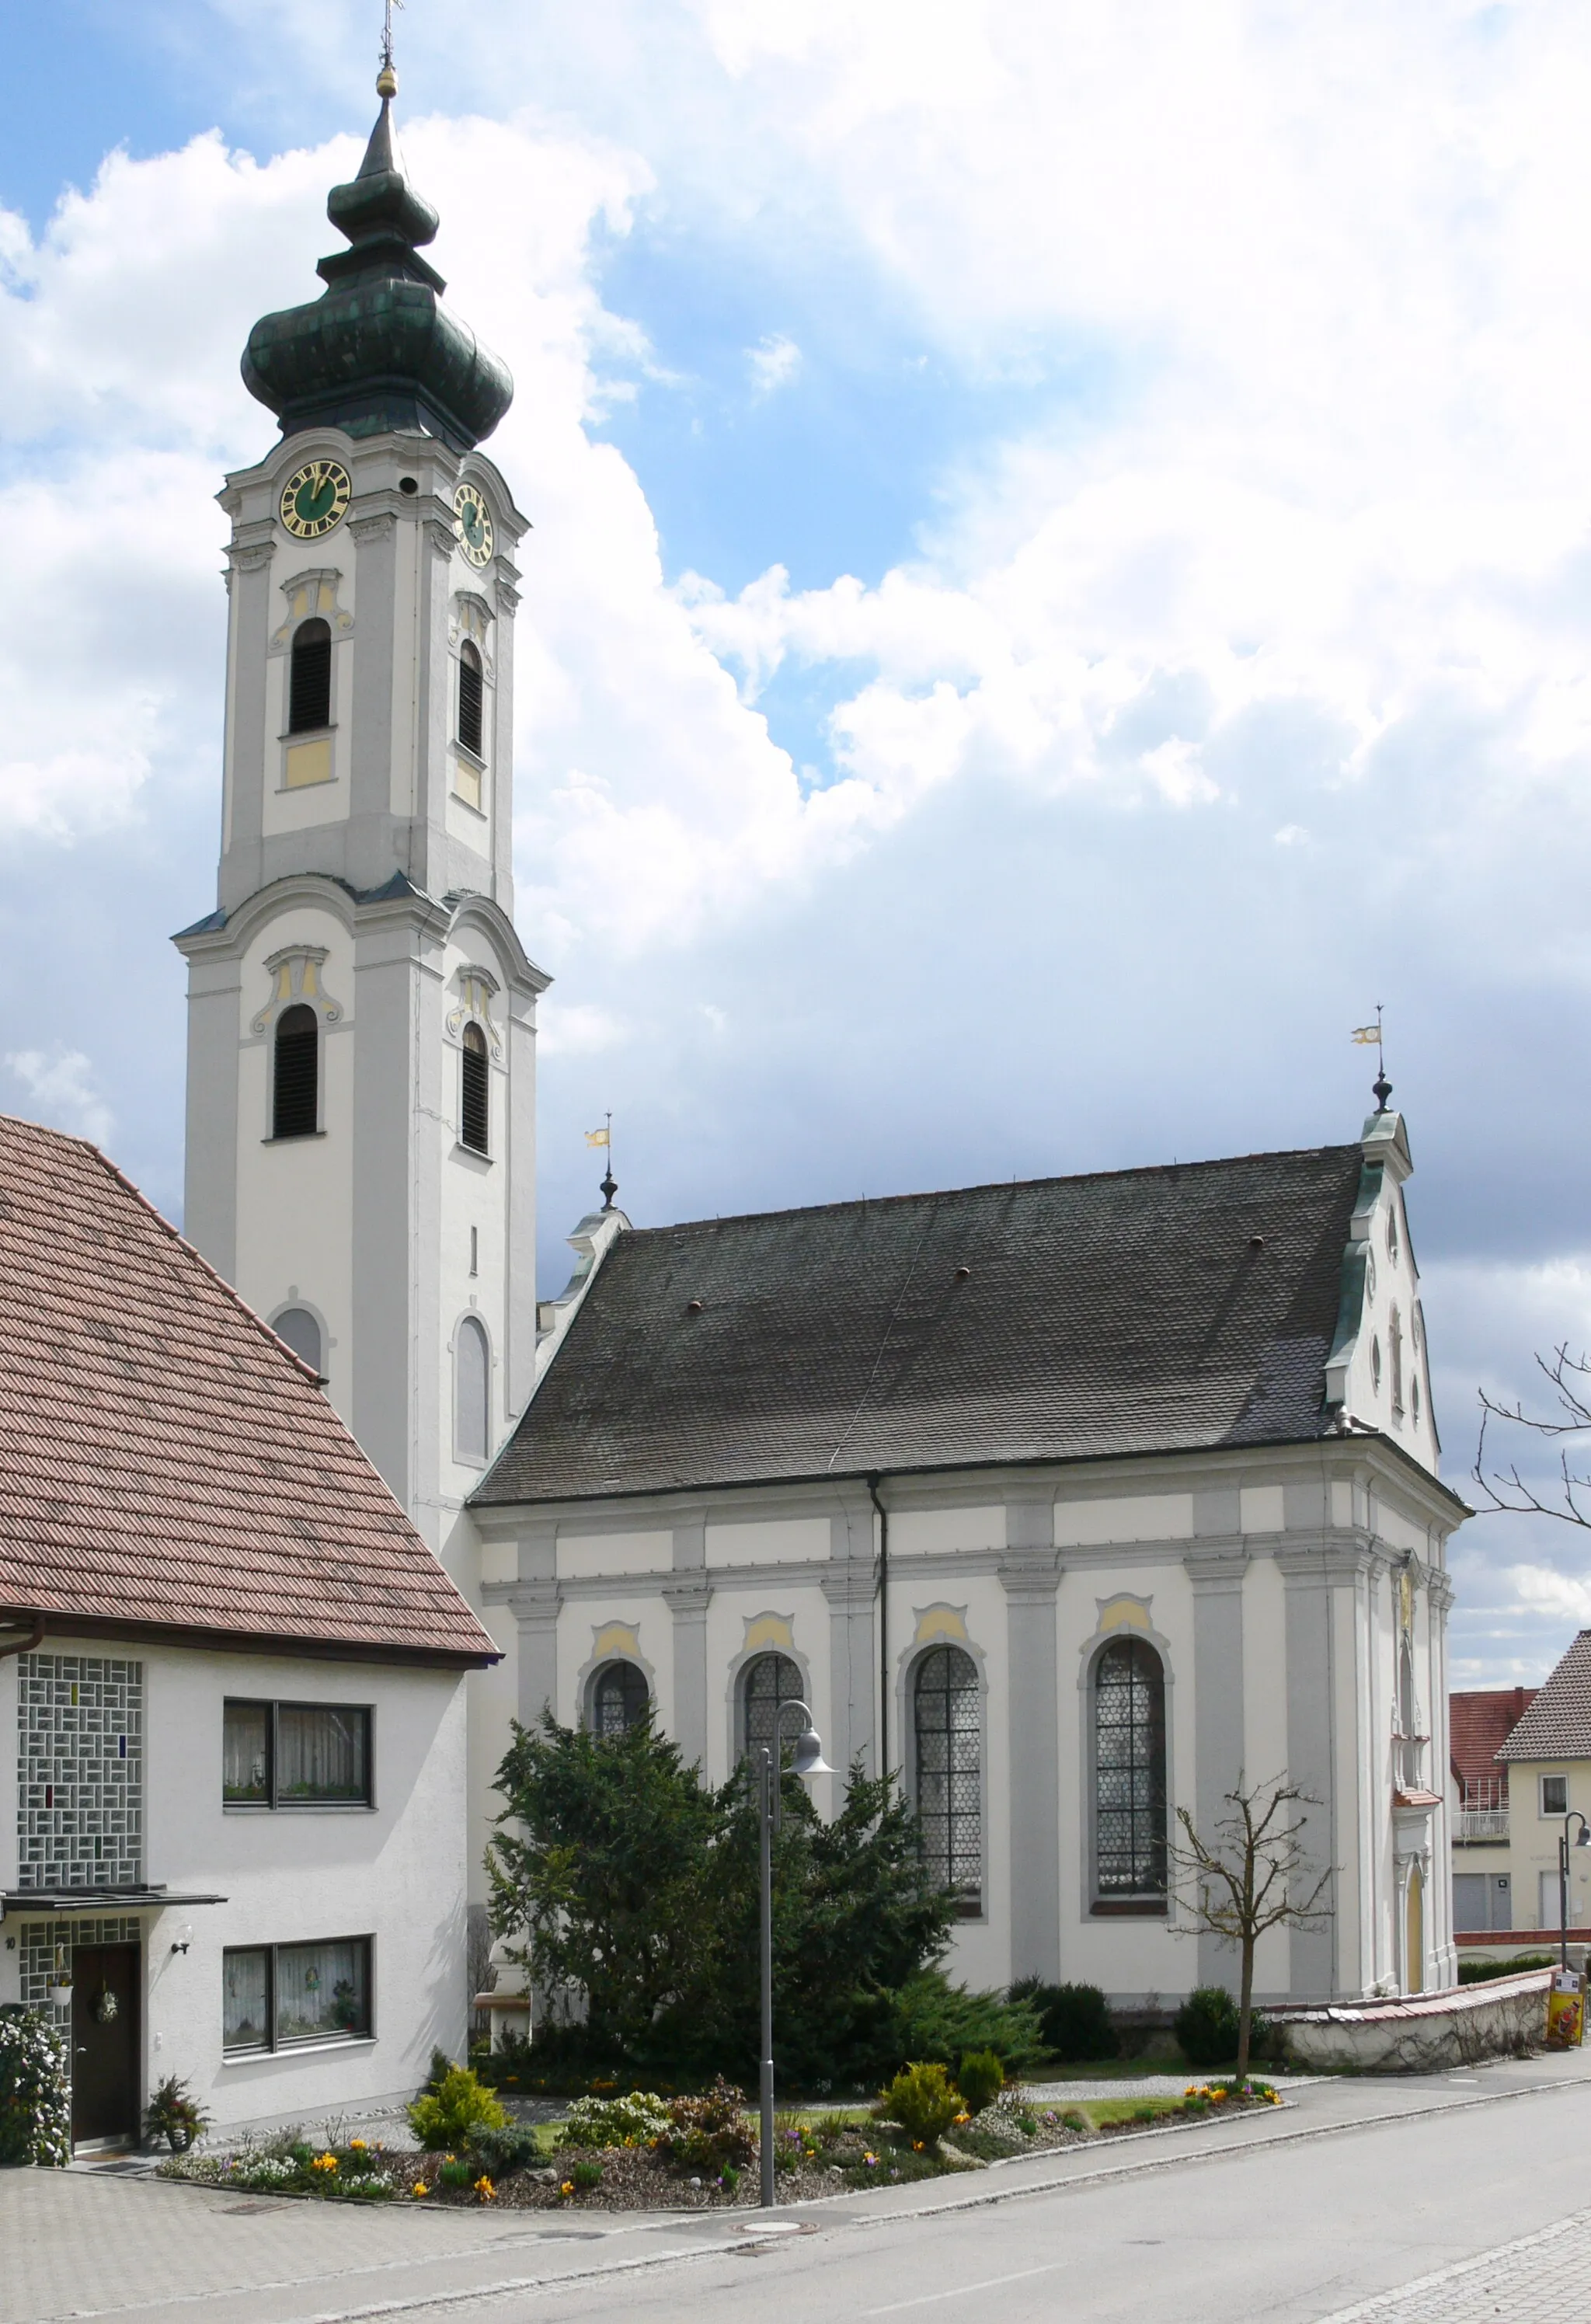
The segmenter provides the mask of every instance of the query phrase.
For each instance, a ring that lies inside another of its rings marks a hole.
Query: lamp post
[[[1571,1822],[1578,1822],[1579,1830],[1573,1845],[1577,1848],[1591,1847],[1591,1826],[1581,1813],[1571,1810],[1565,1816],[1563,1831],[1559,1843],[1559,1859],[1560,1898],[1560,1968],[1567,1972],[1568,1967],[1569,1827]]]
[[[801,1777],[834,1772],[825,1762],[809,1707],[797,1698],[775,1704],[772,1746],[761,1748],[759,1775],[760,1845],[760,2207],[775,2205],[774,2116],[774,2070],[772,2051],[772,1836],[780,1821],[779,1750],[781,1724],[786,1712],[798,1711],[806,1723],[796,1744],[792,1772]]]

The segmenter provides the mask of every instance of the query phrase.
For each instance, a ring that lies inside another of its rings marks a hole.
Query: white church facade
[[[717,1780],[792,1691],[811,1703],[832,1764],[898,1767],[919,1806],[931,1859],[960,1900],[953,1968],[980,1986],[1030,1973],[1095,1982],[1125,2003],[1231,1977],[1231,1960],[1180,1929],[1167,1866],[1181,1805],[1208,1831],[1231,1787],[1285,1773],[1311,1795],[1311,1852],[1331,1875],[1329,1919],[1265,1941],[1261,1992],[1301,2000],[1442,1985],[1454,1976],[1445,1832],[1447,1540],[1467,1512],[1442,1484],[1405,1201],[1410,1144],[1386,1099],[1354,1142],[1304,1152],[644,1230],[611,1207],[580,1223],[569,1289],[538,1304],[534,1281],[536,969],[514,930],[511,869],[514,634],[524,518],[481,444],[508,405],[509,380],[446,307],[421,250],[437,219],[406,180],[391,138],[389,87],[362,174],[330,202],[351,249],[322,263],[326,297],[255,327],[244,376],[281,420],[281,441],[222,494],[232,525],[222,849],[217,908],[177,939],[190,968],[187,1234],[324,1380],[326,1392],[494,1637],[503,1659],[468,1678],[474,1894],[511,1718],[612,1723],[649,1712]]]

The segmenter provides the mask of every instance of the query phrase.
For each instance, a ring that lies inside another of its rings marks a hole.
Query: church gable
[[[1216,1162],[968,1189],[627,1232],[617,1236],[510,1442],[474,1499],[487,1504],[891,1471],[1294,1442],[1317,1437],[1335,1423],[1325,1389],[1364,1152],[1356,1144]]]

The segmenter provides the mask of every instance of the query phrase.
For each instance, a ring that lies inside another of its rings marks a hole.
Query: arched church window
[[[1095,1844],[1095,1889],[1100,1900],[1163,1898],[1167,1887],[1167,1794],[1164,1675],[1159,1655],[1145,1640],[1133,1637],[1114,1639],[1099,1655],[1094,1673]]]
[[[792,1658],[776,1651],[758,1655],[746,1665],[741,1674],[741,1751],[757,1765],[757,1754],[772,1747],[779,1706],[802,1698],[802,1677],[798,1667]],[[782,1722],[781,1739],[786,1750],[794,1748],[796,1721],[787,1719]]]
[[[460,650],[457,737],[460,743],[478,758],[483,756],[483,669],[480,652],[473,641],[465,640]]]
[[[325,619],[312,618],[300,623],[293,637],[290,666],[289,732],[295,733],[323,729],[331,724],[331,631]]]
[[[489,1451],[488,1407],[489,1350],[484,1326],[473,1314],[461,1320],[455,1340],[455,1436],[458,1457],[464,1462],[484,1463]]]
[[[649,1691],[644,1673],[635,1663],[620,1659],[605,1665],[596,1674],[591,1692],[591,1729],[597,1736],[620,1736],[636,1726],[645,1715],[649,1705]]]
[[[273,1039],[272,1138],[280,1139],[314,1135],[318,1128],[318,1084],[319,1033],[315,1011],[305,1003],[295,1003],[282,1011],[276,1022]]]
[[[952,1892],[962,1916],[977,1915],[981,1907],[981,1812],[980,1709],[978,1674],[971,1656],[956,1646],[933,1647],[919,1659],[912,1677],[917,1807],[924,1858],[936,1886]]]
[[[461,1142],[483,1156],[489,1152],[490,1074],[486,1038],[480,1026],[472,1022],[464,1028],[461,1085]]]
[[[290,1306],[275,1317],[271,1328],[287,1345],[318,1374],[324,1373],[322,1334],[320,1325],[314,1314],[303,1307]]]

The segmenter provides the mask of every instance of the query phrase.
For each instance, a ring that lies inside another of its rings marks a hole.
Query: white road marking
[[[1056,2271],[1067,2263],[1056,2262],[995,2278],[932,2292],[864,2311],[865,2318],[880,2317],[940,2301],[961,2298]]]

